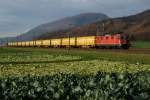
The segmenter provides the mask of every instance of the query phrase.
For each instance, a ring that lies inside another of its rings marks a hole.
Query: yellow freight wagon
[[[17,42],[14,42],[13,45],[16,46],[17,46]]]
[[[17,43],[13,42],[13,46],[16,46],[16,44]]]
[[[25,47],[25,42],[22,42],[21,45],[23,47]]]
[[[33,47],[34,45],[34,41],[29,41],[29,46]]]
[[[42,40],[36,40],[35,42],[35,46],[42,46]]]
[[[11,42],[10,46],[13,46],[13,42]]]
[[[13,41],[12,46],[16,46],[16,42],[14,42]]]
[[[13,46],[17,46],[17,43],[15,42],[13,42]]]
[[[51,39],[51,46],[61,46],[61,39]]]
[[[11,42],[11,46],[14,46],[14,44],[15,43]]]
[[[26,44],[25,46],[29,47],[30,45],[30,41],[26,41],[25,45]]]
[[[63,38],[62,41],[62,46],[68,46],[69,44],[69,38]],[[76,41],[75,40],[77,39],[73,38],[70,38],[70,46],[75,46]]]
[[[88,36],[86,37],[77,37],[76,45],[79,46],[94,46],[95,44],[95,38],[97,37],[93,36]]]
[[[51,40],[43,40],[42,46],[50,46],[51,42]]]
[[[17,46],[21,46],[23,44],[21,42],[17,42]]]
[[[12,43],[10,42],[9,41],[8,46],[12,46]]]

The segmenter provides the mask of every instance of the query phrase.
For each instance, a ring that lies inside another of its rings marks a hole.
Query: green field
[[[134,48],[150,48],[150,41],[134,41],[132,42],[131,42]]]
[[[39,49],[27,48],[29,49],[21,48],[12,48],[14,49],[7,48],[3,48],[5,49],[1,49],[0,60],[0,69],[1,67],[0,73],[0,77],[15,76],[25,76],[29,74],[32,75],[53,75],[59,73],[64,73],[69,74],[67,73],[82,74],[95,74],[99,71],[104,72],[126,72],[126,71],[130,73],[144,71],[150,71],[150,55],[140,54],[128,54],[124,53],[108,52],[89,51],[81,50],[70,50],[70,51],[63,49]]]
[[[95,50],[66,49],[38,48],[0,48],[0,93],[0,99],[25,99],[26,97],[29,99],[69,99],[67,100],[77,99],[82,100],[87,99],[91,100],[101,98],[101,100],[116,100],[120,99],[123,100],[127,100],[128,98],[132,98],[136,100],[137,98],[146,99],[150,97],[149,90],[150,92],[150,77],[149,79],[150,71],[150,54],[138,53],[140,54],[135,53],[121,52],[116,52],[101,50],[103,51]]]

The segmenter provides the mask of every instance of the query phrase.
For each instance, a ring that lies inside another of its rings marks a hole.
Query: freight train
[[[9,41],[8,46],[13,47],[56,47],[63,48],[67,47],[71,48],[69,47],[76,48],[113,48],[128,49],[130,47],[130,43],[128,35],[122,34],[116,34],[114,35],[95,36],[90,36],[78,37],[62,38],[53,39],[41,40],[28,41],[14,42],[10,42]]]

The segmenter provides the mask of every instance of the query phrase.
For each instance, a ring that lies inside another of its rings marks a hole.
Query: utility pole
[[[68,49],[69,52],[70,48],[70,32],[68,32],[68,37],[69,41],[67,42],[69,42]]]
[[[103,21],[102,25],[103,29],[103,35],[105,35],[105,23]]]
[[[17,35],[17,45],[16,45],[18,48],[18,39],[19,37]]]
[[[6,47],[8,47],[8,39],[7,37],[6,43]]]
[[[68,41],[69,39],[68,43],[69,41],[68,47],[68,51],[70,47],[70,32],[68,32]]]
[[[69,51],[70,49],[70,37],[71,28],[71,24],[69,24],[69,30],[70,32],[68,32],[69,44]]]
[[[22,35],[20,35],[21,46],[22,48]]]
[[[71,29],[71,25],[73,24],[69,24],[69,30],[70,32],[68,32],[68,36],[69,42],[68,53],[70,49],[70,37]]]
[[[35,33],[33,33],[33,46],[35,46]]]
[[[96,32],[97,30],[96,35],[97,37],[99,34],[99,27],[98,24],[96,28],[97,28]]]

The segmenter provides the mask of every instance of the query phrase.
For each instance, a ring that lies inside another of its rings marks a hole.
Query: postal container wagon
[[[69,38],[71,39],[67,38],[62,38],[62,41],[61,45],[64,46],[70,46],[68,45],[72,46],[75,46],[76,44],[76,38]]]
[[[85,37],[77,37],[76,44],[78,46],[85,46],[94,47],[95,45],[95,38],[97,37],[93,36],[89,36]]]
[[[60,47],[61,45],[61,39],[51,39],[51,46],[56,47]]]

